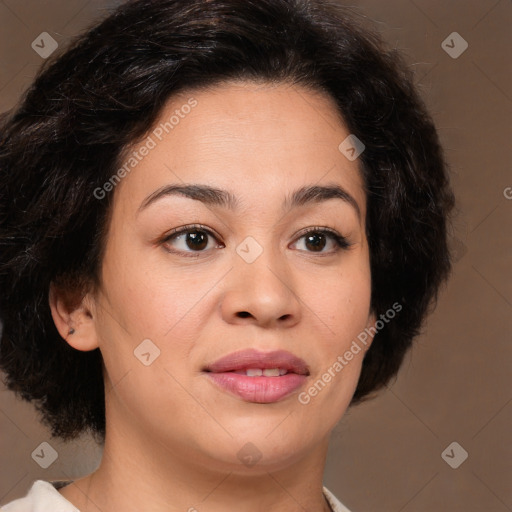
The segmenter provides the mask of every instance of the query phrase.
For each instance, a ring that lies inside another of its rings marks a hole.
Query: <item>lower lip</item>
[[[286,374],[278,377],[268,377],[262,376],[252,377],[232,372],[215,373],[211,372],[206,373],[217,385],[249,402],[260,403],[272,403],[280,400],[297,390],[306,381],[306,376],[293,373]]]

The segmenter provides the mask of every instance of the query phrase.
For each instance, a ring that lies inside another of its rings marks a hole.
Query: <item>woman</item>
[[[42,70],[18,108],[3,119],[0,146],[0,270],[2,335],[0,361],[9,388],[37,404],[53,434],[67,440],[89,431],[105,444],[102,461],[96,472],[70,483],[36,481],[27,496],[3,507],[7,512],[40,510],[85,511],[149,510],[342,511],[349,510],[321,484],[330,433],[346,410],[383,386],[395,375],[450,268],[445,229],[453,200],[436,131],[399,56],[385,50],[377,37],[358,27],[342,8],[321,0],[141,0],[128,2],[80,38],[64,54]]]

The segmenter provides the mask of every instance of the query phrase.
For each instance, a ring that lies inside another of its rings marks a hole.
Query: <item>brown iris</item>
[[[195,231],[186,233],[186,243],[189,248],[195,250],[202,250],[206,248],[208,244],[208,234],[203,231]]]
[[[305,243],[307,248],[313,251],[319,252],[325,247],[326,243],[326,236],[321,233],[311,233],[306,236]]]

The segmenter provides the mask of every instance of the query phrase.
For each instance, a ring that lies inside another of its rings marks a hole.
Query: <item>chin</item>
[[[238,433],[224,442],[214,441],[210,438],[207,446],[202,447],[204,451],[213,462],[207,465],[217,465],[220,469],[238,474],[251,475],[265,474],[271,471],[277,471],[287,468],[305,456],[316,443],[309,443],[300,431],[290,433],[289,429],[285,430],[285,435],[273,435],[267,423],[266,428],[254,429],[245,435]]]

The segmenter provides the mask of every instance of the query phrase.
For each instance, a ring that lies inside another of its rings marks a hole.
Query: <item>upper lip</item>
[[[304,375],[309,375],[309,370],[305,361],[289,352],[282,350],[267,352],[261,352],[255,349],[246,349],[229,354],[208,365],[203,369],[206,371],[217,373],[249,369],[274,369],[276,368],[285,369],[289,372]]]

